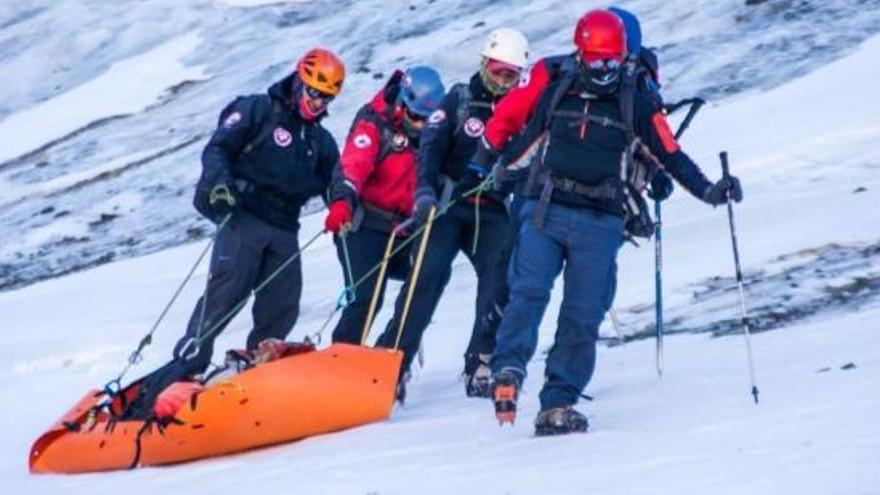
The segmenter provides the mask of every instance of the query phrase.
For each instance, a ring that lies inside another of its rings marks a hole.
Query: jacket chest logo
[[[483,135],[485,128],[484,122],[475,117],[471,117],[466,120],[463,129],[466,135],[473,138],[477,138]]]
[[[291,145],[293,139],[292,135],[288,130],[281,127],[278,127],[274,130],[273,135],[274,141],[276,145],[282,148],[285,148]]]

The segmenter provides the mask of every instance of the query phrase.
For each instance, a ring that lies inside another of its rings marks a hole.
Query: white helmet
[[[481,52],[482,56],[510,64],[521,68],[525,68],[527,64],[528,54],[528,41],[524,34],[517,30],[509,28],[501,27],[491,32],[488,37]]]

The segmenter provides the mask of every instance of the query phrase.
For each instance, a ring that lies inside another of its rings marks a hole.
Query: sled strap
[[[394,350],[398,349],[410,307],[411,302],[419,277],[422,263],[430,235],[432,227],[437,211],[436,207],[432,207],[430,211],[414,263],[405,299],[398,330],[395,341]]]

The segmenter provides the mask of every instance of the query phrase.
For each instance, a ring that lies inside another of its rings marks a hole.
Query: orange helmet
[[[297,67],[299,78],[305,84],[322,92],[333,96],[338,95],[341,91],[345,76],[345,68],[343,62],[331,51],[320,48],[314,48],[306,53],[299,61]]]

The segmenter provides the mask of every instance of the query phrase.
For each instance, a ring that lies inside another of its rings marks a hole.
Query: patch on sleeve
[[[364,149],[368,147],[372,144],[372,140],[369,135],[365,133],[361,133],[354,136],[352,140],[355,147],[360,149]]]
[[[667,120],[663,114],[657,111],[652,118],[652,122],[655,130],[666,152],[670,154],[674,153],[680,150],[680,147],[675,138],[670,128]]]
[[[434,125],[438,124],[442,122],[446,119],[446,112],[442,109],[436,109],[430,116],[428,120],[428,124]]]
[[[483,122],[479,119],[475,117],[470,117],[465,123],[463,127],[465,132],[469,137],[476,138],[480,137],[484,134],[485,126]]]
[[[223,122],[223,128],[230,128],[234,127],[242,121],[242,115],[239,111],[235,111],[226,117]]]

